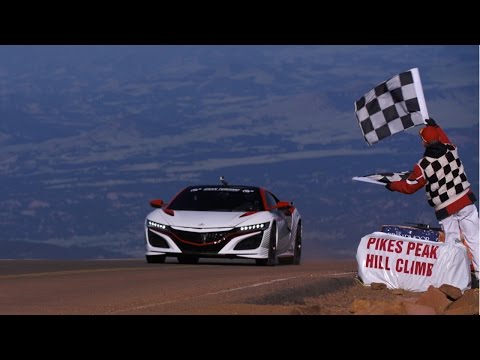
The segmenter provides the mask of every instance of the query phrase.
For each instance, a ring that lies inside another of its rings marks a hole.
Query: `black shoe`
[[[471,288],[474,289],[478,289],[479,287],[479,280],[475,275],[473,272],[471,275]]]

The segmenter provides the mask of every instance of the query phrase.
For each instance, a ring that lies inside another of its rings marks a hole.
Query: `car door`
[[[289,248],[290,242],[290,236],[291,230],[289,224],[289,220],[285,209],[273,209],[269,211],[271,211],[274,216],[276,220],[278,237],[277,242],[277,254],[282,254],[286,252]],[[277,197],[268,191],[265,192],[268,206],[271,208],[276,205],[279,201]]]

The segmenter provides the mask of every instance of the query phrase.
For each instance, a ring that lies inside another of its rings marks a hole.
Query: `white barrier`
[[[463,292],[471,287],[470,263],[466,247],[461,243],[445,243],[414,239],[381,232],[375,232],[364,236],[361,240],[357,250],[358,275],[365,285],[369,285],[374,282],[386,284],[389,289],[402,289],[415,292],[422,292],[427,290],[429,286],[439,287],[443,284],[448,284],[457,287]]]

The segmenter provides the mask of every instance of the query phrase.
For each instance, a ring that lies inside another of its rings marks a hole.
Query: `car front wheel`
[[[270,234],[269,246],[268,251],[268,258],[266,259],[256,259],[256,264],[260,266],[274,266],[276,262],[276,225],[274,224],[273,223],[272,228]]]

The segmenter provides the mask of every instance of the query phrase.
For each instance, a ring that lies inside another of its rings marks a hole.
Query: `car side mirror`
[[[150,206],[154,208],[162,208],[163,204],[164,206],[164,201],[160,199],[155,199],[150,201]]]
[[[287,209],[288,208],[291,206],[291,203],[286,201],[279,201],[273,208],[283,209]]]

